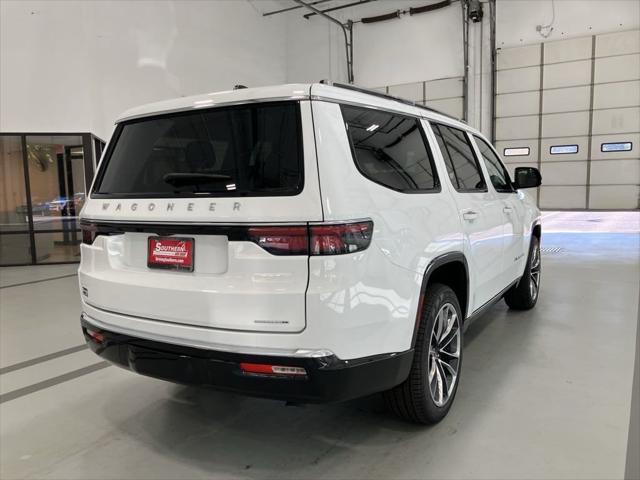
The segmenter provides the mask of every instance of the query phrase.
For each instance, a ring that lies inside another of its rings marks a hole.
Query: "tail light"
[[[369,245],[371,241],[373,229],[373,222],[369,221],[363,222],[332,225],[312,225],[310,228],[310,249],[311,255],[337,255],[357,252],[366,249]]]
[[[248,239],[274,255],[335,255],[353,253],[364,250],[368,247],[371,241],[373,230],[373,221],[364,221],[355,223],[333,224],[321,224],[306,226],[284,226],[252,227],[248,228]]]
[[[304,226],[276,226],[274,227],[250,227],[248,230],[249,239],[260,246],[267,251],[275,255],[308,255],[308,229]]]

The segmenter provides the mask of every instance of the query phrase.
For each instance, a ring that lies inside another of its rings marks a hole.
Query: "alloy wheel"
[[[450,303],[446,303],[440,308],[434,322],[430,338],[427,370],[428,374],[428,384],[431,396],[436,406],[441,407],[447,403],[453,392],[457,381],[460,364],[461,336],[460,327],[460,319],[454,306]]]
[[[531,263],[530,270],[530,275],[531,279],[530,284],[530,295],[532,300],[536,299],[538,295],[540,283],[541,262],[540,253],[540,248],[539,243],[532,251]]]

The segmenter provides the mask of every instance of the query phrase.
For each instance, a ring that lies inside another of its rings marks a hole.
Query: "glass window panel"
[[[502,164],[494,150],[480,137],[474,136],[476,143],[485,163],[490,180],[496,191],[503,193],[510,193],[514,191],[507,171]]]
[[[62,229],[74,231],[77,227],[77,216],[85,200],[84,156],[82,136],[54,136],[35,135],[27,137],[27,151],[34,225],[35,230],[47,230]]]
[[[425,191],[437,189],[439,185],[429,150],[426,145],[418,120],[414,118],[371,109],[342,105],[342,111],[350,141],[355,155],[354,159],[361,173],[373,181],[389,188],[403,192],[414,191]]]
[[[192,196],[205,193],[214,196],[275,196],[296,195],[303,190],[303,162],[299,108],[295,102],[281,103],[262,103],[188,112],[126,122],[116,130],[114,147],[108,151],[96,181],[96,194],[136,197],[153,196]]]
[[[465,132],[455,128],[443,125],[434,124],[433,129],[441,149],[447,168],[450,177],[454,186],[460,191],[486,191],[486,185],[483,178],[476,158]]]
[[[504,156],[528,156],[530,153],[530,148],[528,147],[514,147],[510,148],[504,148],[503,152]]]
[[[601,143],[601,152],[609,152],[632,151],[632,142],[619,142],[615,143]]]
[[[578,153],[579,149],[579,146],[574,144],[575,145],[555,145],[550,147],[550,154],[554,155],[561,154],[574,154]]]
[[[10,136],[0,135],[0,232],[28,230],[28,212],[21,143],[21,138],[17,136]]]
[[[80,231],[75,230],[71,231],[48,233],[50,232],[38,233],[35,234],[36,258],[37,263],[74,262],[80,261],[80,245],[82,236]]]
[[[30,237],[28,233],[12,234],[0,234],[0,265],[4,266],[22,264],[32,263],[30,241]]]

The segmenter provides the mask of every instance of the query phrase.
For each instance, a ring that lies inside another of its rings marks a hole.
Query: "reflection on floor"
[[[80,309],[75,265],[0,269],[0,396],[0,456],[0,478],[130,479],[209,478],[406,478],[621,478],[624,472],[637,318],[637,298],[640,279],[637,233],[544,233],[544,246],[561,252],[544,255],[542,289],[538,306],[530,312],[510,312],[502,301],[468,330],[461,386],[451,414],[436,427],[419,427],[396,420],[387,412],[377,396],[337,405],[291,407],[279,402],[240,397],[199,388],[179,386],[140,376],[115,367],[99,368],[100,359],[85,349],[73,349],[83,343],[78,320]]]
[[[543,232],[564,232],[585,233],[589,232],[616,233],[640,233],[640,211],[601,212],[595,211],[546,211],[542,213]]]
[[[71,262],[80,260],[80,250],[79,245],[67,244],[55,242],[52,245],[45,258],[39,259],[39,263]]]

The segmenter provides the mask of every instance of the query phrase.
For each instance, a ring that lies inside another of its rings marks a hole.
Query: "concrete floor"
[[[502,301],[467,331],[463,373],[456,401],[448,417],[436,427],[420,427],[403,423],[386,412],[377,396],[337,405],[288,407],[279,402],[248,398],[148,379],[103,363],[82,345],[78,319],[80,311],[74,266],[0,268],[0,478],[130,478],[407,478],[623,478],[625,466],[638,312],[640,238],[637,233],[551,233],[544,236],[542,295],[536,308],[529,312],[509,312]]]

